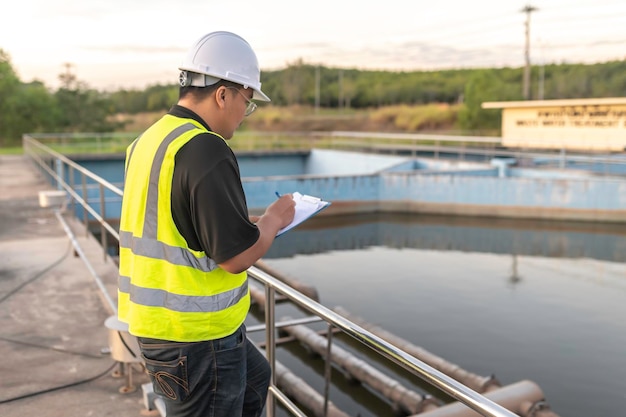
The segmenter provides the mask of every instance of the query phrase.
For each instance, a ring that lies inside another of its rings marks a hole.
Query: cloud
[[[178,54],[182,56],[186,51],[185,47],[167,46],[141,45],[126,45],[123,44],[119,45],[84,45],[79,48],[89,51],[101,52],[117,54],[119,53],[138,54]]]
[[[418,70],[523,65],[522,48],[518,45],[503,45],[487,48],[483,47],[467,48],[424,42],[411,41],[411,42],[371,44],[352,47],[341,46],[330,43],[307,43],[286,45],[281,48],[262,49],[262,57],[261,62],[267,67],[277,68],[300,59],[309,64],[318,64],[334,67],[353,68],[368,70]],[[279,56],[280,62],[275,61]]]

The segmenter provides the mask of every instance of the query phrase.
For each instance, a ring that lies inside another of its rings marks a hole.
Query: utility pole
[[[544,98],[544,85],[545,71],[544,64],[542,61],[540,68],[539,80],[538,93],[538,100],[543,100]]]
[[[343,103],[344,99],[343,94],[344,93],[343,86],[343,70],[339,68],[338,90],[339,88],[338,95],[338,108],[341,113],[343,110]]]
[[[539,58],[540,63],[538,79],[538,85],[537,100],[544,100],[544,92],[545,70],[545,61],[543,51],[543,43],[540,38],[538,40],[540,53]]]
[[[530,13],[539,9],[530,5],[526,5],[520,12],[526,13],[525,30],[525,63],[523,83],[523,96],[526,101],[530,98],[530,17]]]
[[[316,66],[315,75],[315,114],[319,114],[320,100],[320,66],[318,65]]]

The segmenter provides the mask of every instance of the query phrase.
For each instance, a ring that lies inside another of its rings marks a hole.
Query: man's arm
[[[221,268],[231,273],[239,273],[246,270],[260,259],[269,249],[275,238],[278,231],[290,223],[293,219],[295,212],[295,203],[290,193],[281,197],[269,206],[256,223],[260,233],[258,240],[249,248],[235,256],[219,264]]]

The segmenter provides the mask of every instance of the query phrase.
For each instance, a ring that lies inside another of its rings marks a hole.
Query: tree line
[[[421,105],[433,103],[463,104],[459,116],[459,128],[469,130],[499,126],[499,112],[481,109],[481,102],[522,100],[523,68],[487,68],[397,72],[334,68],[308,64],[299,59],[282,70],[262,71],[263,90],[272,98],[272,105],[279,106],[301,105],[328,108],[366,109],[394,105]],[[25,83],[21,81],[13,68],[9,54],[0,48],[0,146],[18,145],[23,133],[51,132],[112,132],[123,127],[110,116],[120,113],[135,114],[144,112],[167,111],[177,99],[179,87],[174,83],[167,85],[156,84],[143,89],[122,89],[115,91],[97,91],[70,73],[60,74],[61,87],[54,91],[39,81]],[[533,68],[531,99],[553,99],[615,97],[626,97],[626,60],[593,64],[552,64]]]

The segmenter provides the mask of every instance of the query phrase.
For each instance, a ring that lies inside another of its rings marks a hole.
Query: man
[[[201,38],[193,45],[181,67],[179,100],[166,115],[149,128],[129,146],[126,157],[124,194],[120,224],[120,272],[118,296],[119,319],[129,324],[129,332],[138,337],[140,348],[155,391],[164,398],[168,417],[191,416],[260,416],[265,403],[270,377],[269,363],[246,338],[244,322],[250,303],[246,270],[267,252],[278,230],[290,223],[294,215],[294,202],[290,194],[279,198],[253,223],[249,217],[237,161],[227,142],[241,123],[257,106],[252,100],[270,101],[261,90],[260,71],[255,53],[245,40],[231,32],[212,32]]]

